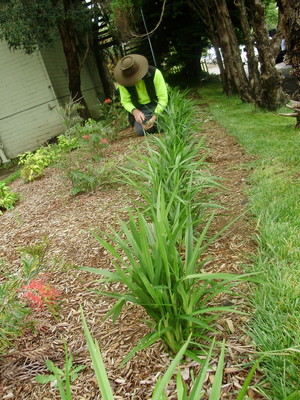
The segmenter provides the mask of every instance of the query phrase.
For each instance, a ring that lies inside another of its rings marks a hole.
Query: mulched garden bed
[[[16,341],[15,347],[0,359],[0,394],[2,399],[33,400],[49,400],[60,399],[58,390],[52,386],[38,384],[34,378],[37,374],[48,373],[44,362],[48,358],[61,367],[64,362],[64,341],[74,357],[74,363],[87,366],[72,385],[73,400],[94,400],[101,399],[88,352],[79,310],[82,305],[93,338],[99,341],[110,381],[117,399],[132,399],[133,393],[138,400],[150,399],[153,387],[159,376],[163,374],[172,359],[160,341],[139,353],[122,368],[117,368],[124,357],[148,330],[145,312],[138,307],[128,304],[114,325],[110,319],[103,321],[103,317],[110,308],[113,301],[94,292],[101,287],[95,280],[99,276],[78,270],[76,266],[112,268],[110,257],[90,232],[95,228],[108,232],[111,226],[115,227],[119,218],[126,218],[126,208],[131,205],[129,189],[124,186],[100,189],[73,197],[70,193],[70,188],[61,178],[58,169],[48,168],[44,177],[26,185],[20,178],[10,185],[12,191],[20,194],[20,200],[14,209],[0,216],[0,257],[11,270],[17,272],[20,267],[20,249],[40,242],[46,236],[49,242],[46,253],[48,262],[47,275],[50,281],[62,294],[62,305],[59,321],[46,312],[36,312],[34,316],[38,321],[34,332],[29,331]],[[219,212],[211,229],[217,231],[235,217],[242,214],[248,206],[245,191],[248,172],[244,165],[252,159],[219,125],[211,121],[204,122],[206,113],[202,113],[203,122],[199,137],[206,136],[207,145],[211,149],[208,159],[213,175],[224,179],[223,184],[227,189],[218,195],[218,201],[227,209]],[[218,338],[226,338],[227,348],[222,399],[235,399],[233,393],[241,387],[249,369],[245,371],[240,364],[249,361],[254,350],[245,328],[248,315],[225,314],[217,323]],[[206,271],[242,273],[249,254],[256,249],[252,238],[254,229],[246,214],[233,224],[223,237],[210,246],[209,253],[213,260],[206,265]],[[138,148],[143,148],[145,139],[135,135],[130,128],[120,134],[107,150],[107,156],[117,158],[126,154],[134,156]],[[189,385],[192,369],[196,374],[200,367],[191,360],[181,368],[184,378]],[[209,393],[218,359],[217,355],[212,361],[205,385]],[[223,302],[236,302],[243,311],[248,309],[242,298],[229,299],[223,298]],[[167,387],[168,399],[176,399],[175,380]],[[263,398],[254,390],[249,390],[248,395],[253,399]],[[247,292],[247,286],[243,285],[238,289]]]

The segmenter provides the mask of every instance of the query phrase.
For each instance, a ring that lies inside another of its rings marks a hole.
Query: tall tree
[[[84,56],[80,50],[78,36],[89,33],[92,20],[87,7],[79,0],[0,0],[0,38],[5,39],[11,49],[20,49],[29,55],[40,48],[51,45],[59,35],[61,39],[68,69],[69,81],[69,90],[73,100],[80,103],[84,106],[79,112],[85,120],[90,117],[81,89],[81,69],[83,65]],[[88,51],[89,47],[88,45],[85,50]]]
[[[224,91],[229,95],[236,93],[245,101],[254,103],[256,106],[270,110],[275,110],[283,103],[284,99],[281,84],[282,79],[280,73],[276,70],[274,51],[268,33],[265,16],[265,9],[261,0],[237,0],[233,2],[226,0],[187,0],[190,5],[206,23],[206,30],[217,52],[221,49],[222,57],[219,55],[218,59]],[[245,44],[248,58],[248,74],[245,73],[240,53],[237,32],[239,32],[241,39]],[[255,48],[258,52],[258,60],[256,59]]]
[[[148,56],[151,63],[153,63],[152,54],[149,47],[150,42],[154,54],[155,60],[159,66],[163,66],[164,70],[169,70],[175,67],[181,71],[181,77],[191,80],[192,77],[195,81],[198,76],[200,71],[200,59],[203,48],[207,46],[208,42],[207,36],[203,27],[203,22],[194,12],[191,8],[187,7],[186,0],[151,0],[106,0],[113,11],[113,16],[112,20],[116,27],[122,41],[126,42],[129,40],[139,39],[138,51]],[[150,33],[149,37],[145,36],[146,30]]]

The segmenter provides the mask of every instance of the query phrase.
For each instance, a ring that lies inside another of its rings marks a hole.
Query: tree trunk
[[[214,28],[218,33],[220,46],[222,51],[224,65],[226,74],[234,93],[238,93],[240,97],[243,101],[250,102],[254,101],[248,82],[240,54],[238,41],[235,32],[229,13],[226,0],[214,0],[210,1],[210,12],[213,16],[213,22]]]
[[[218,61],[221,73],[221,78],[224,90],[229,95],[237,93],[243,101],[252,103],[261,108],[265,108],[269,110],[274,110],[283,103],[284,97],[281,85],[282,78],[276,68],[274,56],[266,27],[264,9],[261,0],[247,0],[248,9],[245,5],[245,0],[235,0],[233,7],[238,6],[240,13],[240,21],[247,50],[249,64],[248,67],[248,76],[245,72],[239,48],[239,45],[236,33],[236,29],[233,25],[226,0],[189,0],[189,4],[195,9],[206,24],[207,28],[207,32],[214,46],[217,46],[221,48],[223,58],[221,62]],[[254,42],[259,52],[260,71],[254,50]],[[285,1],[294,1],[292,0],[282,0]]]
[[[84,107],[78,110],[79,115],[85,120],[91,117],[81,90],[81,71],[79,59],[77,49],[76,39],[76,35],[74,27],[71,20],[66,18],[67,15],[71,7],[71,0],[63,0],[65,18],[59,23],[58,27],[63,46],[63,48],[67,64],[69,77],[69,90],[73,101],[79,103]],[[54,0],[55,4],[59,0]]]
[[[259,107],[267,108],[269,110],[273,111],[283,104],[285,99],[282,88],[282,77],[280,73],[276,68],[275,60],[271,45],[270,44],[269,34],[266,25],[265,12],[265,8],[261,1],[262,0],[248,0],[249,8],[248,16],[254,30],[255,42],[258,52],[260,64],[260,94],[257,93],[256,102]]]
[[[300,100],[300,35],[300,4],[299,0],[277,0],[278,7],[280,12],[282,16],[284,35],[287,51],[286,55],[287,61],[292,67],[292,73],[297,80],[297,85],[296,90],[293,96],[293,100]]]
[[[250,26],[247,12],[244,0],[237,0],[236,5],[237,3],[238,9],[239,7],[241,27],[243,32],[246,52],[248,61],[247,65],[248,71],[248,78],[254,98],[256,98],[257,94],[259,90],[260,82],[260,75],[258,65],[258,61],[254,50],[255,46],[255,40]]]

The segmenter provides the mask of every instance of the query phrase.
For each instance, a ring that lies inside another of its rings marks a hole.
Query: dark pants
[[[132,114],[131,115],[130,113],[128,118],[130,123],[134,128],[139,136],[144,136],[146,131],[146,134],[154,133],[158,132],[156,126],[154,126],[148,130],[145,131],[143,127],[140,123],[136,122]],[[138,108],[141,112],[143,112],[146,118],[144,122],[144,123],[150,119],[153,115],[154,110],[156,106],[150,103],[149,104],[143,105],[139,105]]]

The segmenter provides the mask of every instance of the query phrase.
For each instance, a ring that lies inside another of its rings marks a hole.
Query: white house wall
[[[68,70],[61,42],[57,41],[53,46],[41,49],[41,53],[46,68],[53,86],[54,91],[60,104],[62,105],[70,100],[68,84]],[[93,118],[99,118],[99,101],[105,100],[103,88],[95,60],[93,56],[89,55],[85,62],[81,72],[81,89],[90,113]]]
[[[8,158],[13,158],[29,150],[35,149],[41,144],[64,131],[61,119],[56,109],[57,102],[55,98],[54,92],[42,59],[39,53],[31,55],[26,55],[20,51],[10,51],[6,43],[0,40],[1,73],[0,84],[0,141],[4,146],[4,151]]]

